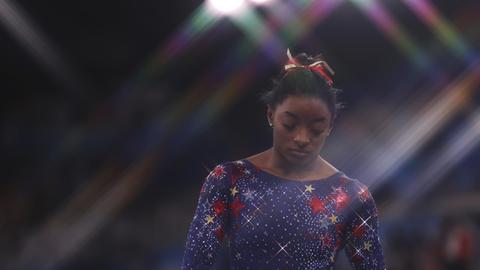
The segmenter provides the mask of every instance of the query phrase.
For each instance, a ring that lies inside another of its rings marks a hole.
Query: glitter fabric
[[[385,269],[384,262],[378,231],[378,212],[373,199],[366,186],[357,180],[347,177],[344,173],[340,172],[323,179],[299,181],[278,177],[256,167],[248,159],[231,162],[225,162],[215,167],[206,178],[200,192],[197,208],[188,233],[182,269],[211,269],[223,244],[226,249],[230,269],[332,269],[338,252],[344,247],[353,269]]]

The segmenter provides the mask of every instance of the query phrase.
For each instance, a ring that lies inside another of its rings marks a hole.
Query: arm
[[[346,227],[345,248],[346,253],[349,260],[354,269],[385,269],[383,253],[380,241],[378,229],[379,225],[378,218],[378,212],[374,200],[366,186],[359,181],[355,180],[353,184],[354,199],[352,203],[352,211]]]
[[[228,215],[229,181],[225,165],[217,165],[205,179],[201,189],[196,210],[188,232],[185,251],[182,263],[181,269],[211,269],[215,261],[216,255],[222,245],[226,227],[226,223]]]

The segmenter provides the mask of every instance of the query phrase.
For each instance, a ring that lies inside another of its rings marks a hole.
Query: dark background
[[[369,186],[380,210],[381,239],[389,269],[475,269],[480,266],[478,244],[480,192],[480,86],[480,1],[379,0],[321,1],[271,1],[261,6],[250,5],[244,13],[224,17],[213,14],[202,1],[0,1],[1,147],[0,218],[0,269],[178,269],[201,183],[209,170],[222,161],[240,159],[270,148],[271,138],[263,105],[258,100],[259,94],[271,87],[271,80],[284,66],[287,46],[295,53],[323,54],[336,72],[335,86],[343,90],[339,98],[345,105],[321,154],[339,169]]]

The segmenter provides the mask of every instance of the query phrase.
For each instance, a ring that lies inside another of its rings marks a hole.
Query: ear
[[[269,123],[273,124],[273,116],[274,112],[272,108],[271,109],[270,105],[267,105],[267,119]]]

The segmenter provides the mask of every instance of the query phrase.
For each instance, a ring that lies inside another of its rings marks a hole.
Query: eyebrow
[[[293,113],[288,111],[284,111],[285,114],[292,117],[296,119],[300,118],[299,117]],[[326,120],[326,118],[322,117],[318,118],[316,118],[312,121],[315,122],[325,122]]]

